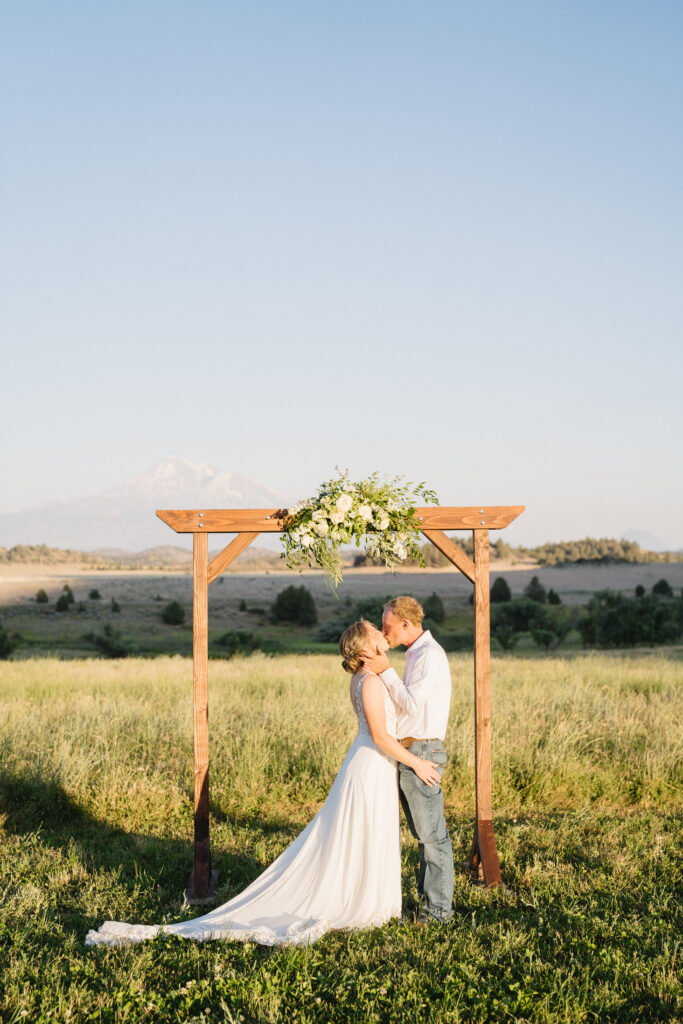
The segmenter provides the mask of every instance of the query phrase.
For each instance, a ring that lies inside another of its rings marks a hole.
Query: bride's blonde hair
[[[339,650],[342,657],[342,668],[351,674],[355,674],[363,665],[362,651],[368,640],[368,628],[375,628],[372,623],[366,620],[361,620],[352,624],[346,629],[339,642]]]

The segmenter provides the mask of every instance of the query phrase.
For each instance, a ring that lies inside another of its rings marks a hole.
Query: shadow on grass
[[[116,885],[128,891],[131,896],[143,886],[146,890],[146,913],[156,914],[158,921],[163,914],[180,914],[193,857],[193,843],[189,841],[128,832],[93,817],[71,798],[56,780],[38,776],[18,775],[3,769],[0,773],[0,815],[5,833],[20,836],[32,836],[41,847],[72,852],[75,845],[80,861],[90,875],[108,874]],[[219,903],[240,891],[258,876],[267,866],[260,860],[247,854],[227,854],[213,849],[213,867],[219,870]],[[72,917],[66,927],[81,938],[92,922],[84,917]],[[200,916],[212,907],[204,907],[190,913],[183,912],[183,917]],[[259,830],[259,821],[246,819],[243,823]]]

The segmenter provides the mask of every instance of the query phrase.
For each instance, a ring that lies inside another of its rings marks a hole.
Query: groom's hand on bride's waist
[[[392,666],[385,654],[366,654],[363,659],[363,667],[369,671],[378,675]]]

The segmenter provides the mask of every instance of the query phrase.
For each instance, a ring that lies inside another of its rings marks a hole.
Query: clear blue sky
[[[357,476],[376,469],[429,481],[446,504],[523,503],[529,508],[508,539],[532,542],[643,528],[683,546],[681,471],[683,152],[681,133],[683,3],[675,2],[458,2],[174,2],[60,3],[23,0],[0,10],[3,367],[0,421],[3,443],[0,512],[96,491],[145,470],[170,453],[247,473],[294,497],[305,496],[340,463]]]

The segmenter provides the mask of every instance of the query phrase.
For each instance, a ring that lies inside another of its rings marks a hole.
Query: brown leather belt
[[[440,743],[442,742],[439,738],[424,739],[420,739],[413,737],[408,736],[401,739],[399,741],[402,746],[407,749],[415,743],[420,742],[436,742]]]

